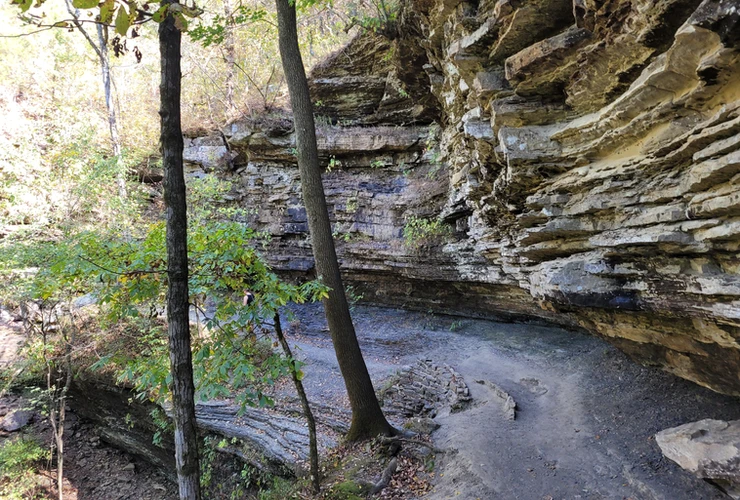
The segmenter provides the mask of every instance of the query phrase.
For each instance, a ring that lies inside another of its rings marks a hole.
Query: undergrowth
[[[43,461],[48,459],[49,450],[41,447],[38,442],[33,439],[24,436],[20,436],[6,440],[0,446],[0,498],[7,500],[21,500],[40,498],[41,494],[36,475],[37,468]]]

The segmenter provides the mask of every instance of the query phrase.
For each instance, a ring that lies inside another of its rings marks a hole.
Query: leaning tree
[[[276,0],[279,38],[279,47],[294,117],[299,172],[301,181],[303,201],[306,209],[317,276],[331,291],[323,302],[334,348],[347,391],[352,411],[352,422],[346,437],[349,441],[372,437],[381,434],[389,435],[396,432],[383,415],[356,337],[340,273],[321,176],[312,104],[308,84],[298,43],[295,0]]]

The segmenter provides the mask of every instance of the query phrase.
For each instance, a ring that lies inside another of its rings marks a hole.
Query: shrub
[[[414,216],[410,216],[406,220],[403,230],[404,244],[409,247],[417,248],[423,245],[438,242],[450,235],[451,231],[449,226],[445,224],[439,219],[422,218]]]

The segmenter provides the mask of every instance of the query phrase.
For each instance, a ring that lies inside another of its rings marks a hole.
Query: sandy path
[[[438,460],[438,479],[429,499],[644,499],[691,500],[727,498],[712,486],[684,472],[663,457],[652,436],[660,429],[703,418],[739,419],[740,399],[722,396],[658,370],[638,366],[600,339],[556,328],[530,324],[506,324],[487,321],[444,317],[382,308],[358,307],[354,313],[357,332],[376,386],[397,368],[423,358],[452,365],[466,378],[474,402],[466,411],[439,414],[435,420],[443,426],[432,435],[437,446],[453,451]],[[320,308],[310,306],[298,310],[300,335],[292,336],[308,363],[306,380],[311,399],[343,402],[343,388]],[[516,421],[506,421],[499,402],[488,387],[474,381],[492,381],[513,396],[518,406]]]

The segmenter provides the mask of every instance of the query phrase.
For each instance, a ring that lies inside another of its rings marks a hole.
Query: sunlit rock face
[[[401,15],[400,38],[390,41],[363,34],[314,72],[312,86],[319,122],[319,143],[326,167],[325,184],[344,271],[366,301],[465,313],[537,317],[584,328],[605,337],[636,358],[727,394],[740,395],[740,7],[736,0],[522,0],[498,1],[416,0]],[[302,207],[290,124],[237,122],[223,131],[230,144],[230,167],[239,173],[242,203],[257,210],[250,221],[274,236],[268,254],[276,268],[300,273],[312,271],[305,212]],[[404,240],[404,229],[410,218],[442,218],[447,231]]]

